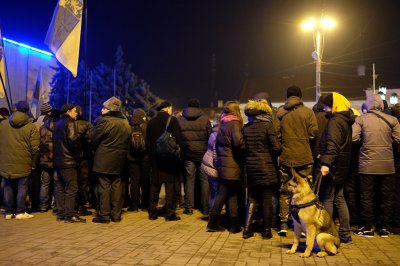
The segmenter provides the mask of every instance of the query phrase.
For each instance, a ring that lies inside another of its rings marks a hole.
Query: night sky
[[[320,17],[322,8],[325,14],[336,19],[337,27],[326,35],[323,60],[331,65],[323,67],[323,71],[331,71],[346,74],[353,74],[357,72],[357,65],[366,64],[366,75],[372,75],[372,63],[376,63],[376,69],[379,76],[377,82],[393,87],[400,87],[400,73],[398,65],[400,61],[400,38],[398,1],[356,0],[315,1],[299,0],[260,1],[244,0],[240,1],[228,0],[158,0],[126,1],[118,0],[108,1],[88,0],[88,52],[87,56],[89,67],[102,62],[112,66],[117,45],[121,44],[124,51],[126,61],[133,65],[134,72],[149,83],[154,93],[179,105],[184,105],[190,97],[196,97],[200,99],[203,106],[209,106],[211,101],[217,99],[225,100],[238,98],[245,78],[264,78],[289,75],[294,75],[303,68],[313,66],[311,54],[313,50],[312,34],[301,31],[300,25],[303,20],[311,16]],[[48,0],[23,1],[19,0],[0,0],[0,14],[3,36],[47,50],[44,41],[57,1]]]

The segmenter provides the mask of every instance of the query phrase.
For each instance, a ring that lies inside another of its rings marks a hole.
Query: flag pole
[[[84,116],[87,116],[88,112],[87,103],[87,27],[88,24],[87,21],[88,14],[87,9],[87,0],[84,0],[84,7],[83,5],[85,17],[84,36],[84,78],[85,82],[84,97],[84,107],[85,113],[84,111]]]
[[[0,24],[0,35],[1,47],[3,47],[3,53],[4,67],[5,75],[7,76],[8,82],[8,87],[10,88],[10,85],[8,75],[7,62],[5,52],[5,48],[4,43],[1,32],[2,27],[1,26],[1,21]],[[11,90],[9,89],[10,97],[9,99],[6,87],[5,80],[6,77],[2,77],[1,73],[0,72],[0,76],[2,87],[3,85],[5,95],[10,112],[11,112],[12,100],[11,94]]]
[[[0,72],[0,77],[1,83],[4,89],[5,95],[9,109],[10,113],[11,113],[12,110],[11,107],[8,95],[6,89],[4,81],[2,76]]]

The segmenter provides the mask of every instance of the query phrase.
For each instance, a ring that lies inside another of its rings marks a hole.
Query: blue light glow
[[[8,42],[24,48],[40,53],[45,55],[50,56],[52,57],[53,55],[52,53],[42,50],[32,47],[28,45],[11,40],[5,37],[1,38],[6,42]]]

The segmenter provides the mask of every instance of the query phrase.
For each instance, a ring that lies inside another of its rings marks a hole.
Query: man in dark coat
[[[61,109],[61,119],[57,122],[53,132],[53,161],[57,174],[55,177],[55,193],[57,213],[57,220],[64,220],[65,222],[76,223],[86,222],[86,219],[83,219],[78,216],[75,209],[76,197],[78,186],[77,180],[78,176],[78,161],[82,154],[82,150],[80,146],[79,137],[75,121],[78,114],[74,105],[70,104],[64,104]]]
[[[166,200],[165,210],[166,212],[165,217],[166,221],[175,221],[181,219],[175,214],[174,193],[174,184],[179,178],[181,167],[181,162],[180,158],[165,160],[160,159],[157,155],[156,148],[156,141],[162,134],[166,130],[171,133],[175,138],[178,145],[182,148],[181,134],[177,118],[172,116],[172,103],[163,100],[157,108],[158,114],[149,121],[146,132],[146,144],[149,152],[152,168],[152,172],[150,188],[149,217],[150,220],[154,220],[158,218],[157,203],[158,205],[160,189],[163,183],[165,184]],[[167,120],[171,116],[169,127],[166,129]]]
[[[351,138],[352,134],[352,125],[354,121],[354,117],[350,108],[350,103],[345,97],[338,93],[333,92],[326,95],[323,101],[325,111],[329,120],[321,140],[321,152],[319,158],[321,165],[321,173],[323,177],[319,194],[322,202],[325,208],[332,217],[334,205],[336,208],[340,224],[339,229],[339,236],[342,243],[349,243],[352,241],[350,231],[350,218],[348,208],[344,196],[344,184],[348,175],[350,166],[352,142]]]
[[[279,203],[280,201],[280,231],[277,233],[282,236],[286,236],[288,227],[287,223],[289,215],[289,206],[290,196],[287,190],[287,185],[292,176],[292,170],[296,171],[300,177],[312,179],[313,156],[310,145],[310,141],[316,137],[318,132],[318,127],[316,118],[314,112],[303,104],[301,89],[296,86],[292,86],[287,89],[287,99],[284,106],[277,111],[277,131],[280,136],[282,145],[282,152],[279,158],[280,168],[280,179],[281,185]]]
[[[200,171],[200,166],[204,155],[207,150],[207,144],[208,138],[211,132],[211,123],[200,108],[200,102],[196,99],[190,99],[187,108],[183,109],[182,116],[178,118],[179,125],[181,129],[183,146],[184,167],[185,179],[185,209],[183,213],[191,215],[195,204],[195,186],[196,174],[199,178],[201,189],[201,210],[203,214],[207,215],[209,211],[208,201],[209,195],[209,185],[207,176]]]
[[[4,178],[4,207],[5,219],[27,219],[35,217],[26,212],[26,199],[28,188],[28,181],[32,170],[35,169],[37,157],[39,153],[39,135],[37,130],[28,117],[29,107],[28,102],[21,101],[16,104],[17,111],[12,114],[8,119],[4,119],[0,124],[0,149],[1,153],[0,160],[0,176]],[[14,197],[18,201],[14,205]]]
[[[93,171],[97,176],[99,184],[98,187],[100,208],[98,214],[92,221],[98,223],[110,223],[110,217],[113,222],[117,222],[121,221],[121,214],[123,199],[123,194],[121,182],[121,175],[124,169],[130,143],[131,131],[127,118],[120,112],[121,102],[117,97],[112,97],[103,103],[102,115],[95,120],[92,138],[92,143],[95,153]]]

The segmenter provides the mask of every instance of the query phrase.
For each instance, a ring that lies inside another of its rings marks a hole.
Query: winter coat
[[[320,160],[321,164],[329,167],[334,178],[335,184],[344,184],[345,181],[348,175],[351,160],[352,138],[351,140],[352,132],[352,125],[354,122],[354,117],[350,108],[350,104],[346,98],[339,94],[333,92],[333,99],[332,114],[328,114],[327,116],[329,120],[321,140],[321,149]],[[334,110],[345,110],[337,112]]]
[[[210,177],[217,178],[218,176],[218,172],[216,163],[217,159],[216,146],[216,137],[218,133],[219,127],[219,125],[212,128],[212,131],[209,137],[208,142],[208,147],[206,152],[203,157],[201,167],[201,171],[205,174]]]
[[[245,113],[248,117],[248,122],[244,127],[244,135],[246,151],[245,154],[245,159],[247,183],[249,187],[256,186],[270,186],[278,183],[277,166],[277,158],[281,151],[281,145],[279,141],[275,130],[271,113],[267,113],[256,109],[248,109],[246,105]]]
[[[209,136],[211,132],[211,124],[208,118],[206,117],[201,109],[196,107],[187,107],[182,111],[182,116],[178,118],[179,125],[181,130],[183,146],[183,155],[185,160],[189,160],[195,162],[201,162],[204,154],[207,149],[207,143]]]
[[[37,159],[39,154],[39,135],[36,128],[29,119],[29,117],[24,113],[16,111],[7,119],[3,120],[0,124],[0,177],[13,179],[30,176],[32,168],[35,168]]]
[[[318,133],[318,127],[316,118],[314,112],[303,104],[303,101],[299,97],[291,96],[287,100],[284,106],[279,109],[277,113],[278,120],[277,127],[277,131],[282,143],[282,152],[279,158],[281,164],[288,167],[298,167],[314,163],[310,145],[310,139],[314,139]]]
[[[40,128],[39,132],[40,138],[40,143],[39,147],[40,155],[40,166],[52,169],[53,167],[53,144],[52,140],[53,136],[53,131],[57,120],[52,118],[48,116],[44,119],[43,124]]]
[[[80,137],[77,126],[76,121],[67,115],[65,113],[60,120],[56,124],[53,131],[53,158],[54,168],[58,169],[71,168],[75,168],[78,166],[78,162],[83,155],[83,151],[80,142]]]
[[[155,117],[150,120],[147,126],[146,133],[146,146],[149,151],[150,159],[152,167],[152,171],[151,182],[156,184],[167,183],[172,183],[179,179],[182,164],[180,159],[172,160],[160,160],[157,155],[156,150],[156,142],[157,140],[165,130],[166,125],[169,115],[166,111],[160,111]],[[182,141],[180,129],[177,118],[172,116],[167,130],[174,136],[176,140],[178,145],[182,148]]]
[[[81,160],[88,160],[92,157],[91,148],[91,139],[92,135],[93,127],[91,123],[85,120],[80,119],[76,121],[78,132],[80,136],[80,144],[83,151],[82,157]]]
[[[148,121],[147,120],[146,114],[143,110],[138,108],[139,109],[136,109],[132,117],[130,122],[131,128],[131,133],[135,132],[136,131],[141,131],[143,135],[144,141],[146,141],[146,133]],[[130,145],[130,149],[128,155],[128,162],[134,162],[149,161],[149,159],[148,150],[146,149],[143,151],[137,152],[139,151],[133,151],[132,146],[133,145]]]
[[[359,174],[391,174],[395,173],[392,144],[394,139],[398,143],[400,140],[400,126],[397,118],[379,111],[383,108],[382,100],[374,95],[367,99],[367,108],[369,112],[355,119],[355,122],[352,127],[352,141],[361,141],[361,145],[359,157]],[[376,113],[383,117],[390,123],[391,127],[388,126],[384,120],[376,116],[374,113]]]
[[[324,133],[325,133],[325,129],[328,121],[328,119],[324,110],[323,109],[323,103],[322,106],[322,110],[321,108],[317,108],[315,112],[318,128],[318,133],[315,138],[316,139],[310,140],[311,144],[314,161],[316,159],[318,155],[322,152],[321,150],[320,143]]]
[[[242,122],[232,113],[227,114],[222,114],[221,117],[220,129],[219,129],[216,140],[217,156],[217,162],[218,174],[219,178],[230,180],[242,180],[242,169],[244,161],[244,140],[242,130]]]
[[[95,152],[93,166],[93,171],[98,173],[107,174],[113,174],[115,175],[123,173],[130,144],[131,130],[127,118],[119,111],[109,111],[109,112],[96,118],[92,135],[92,147]]]

